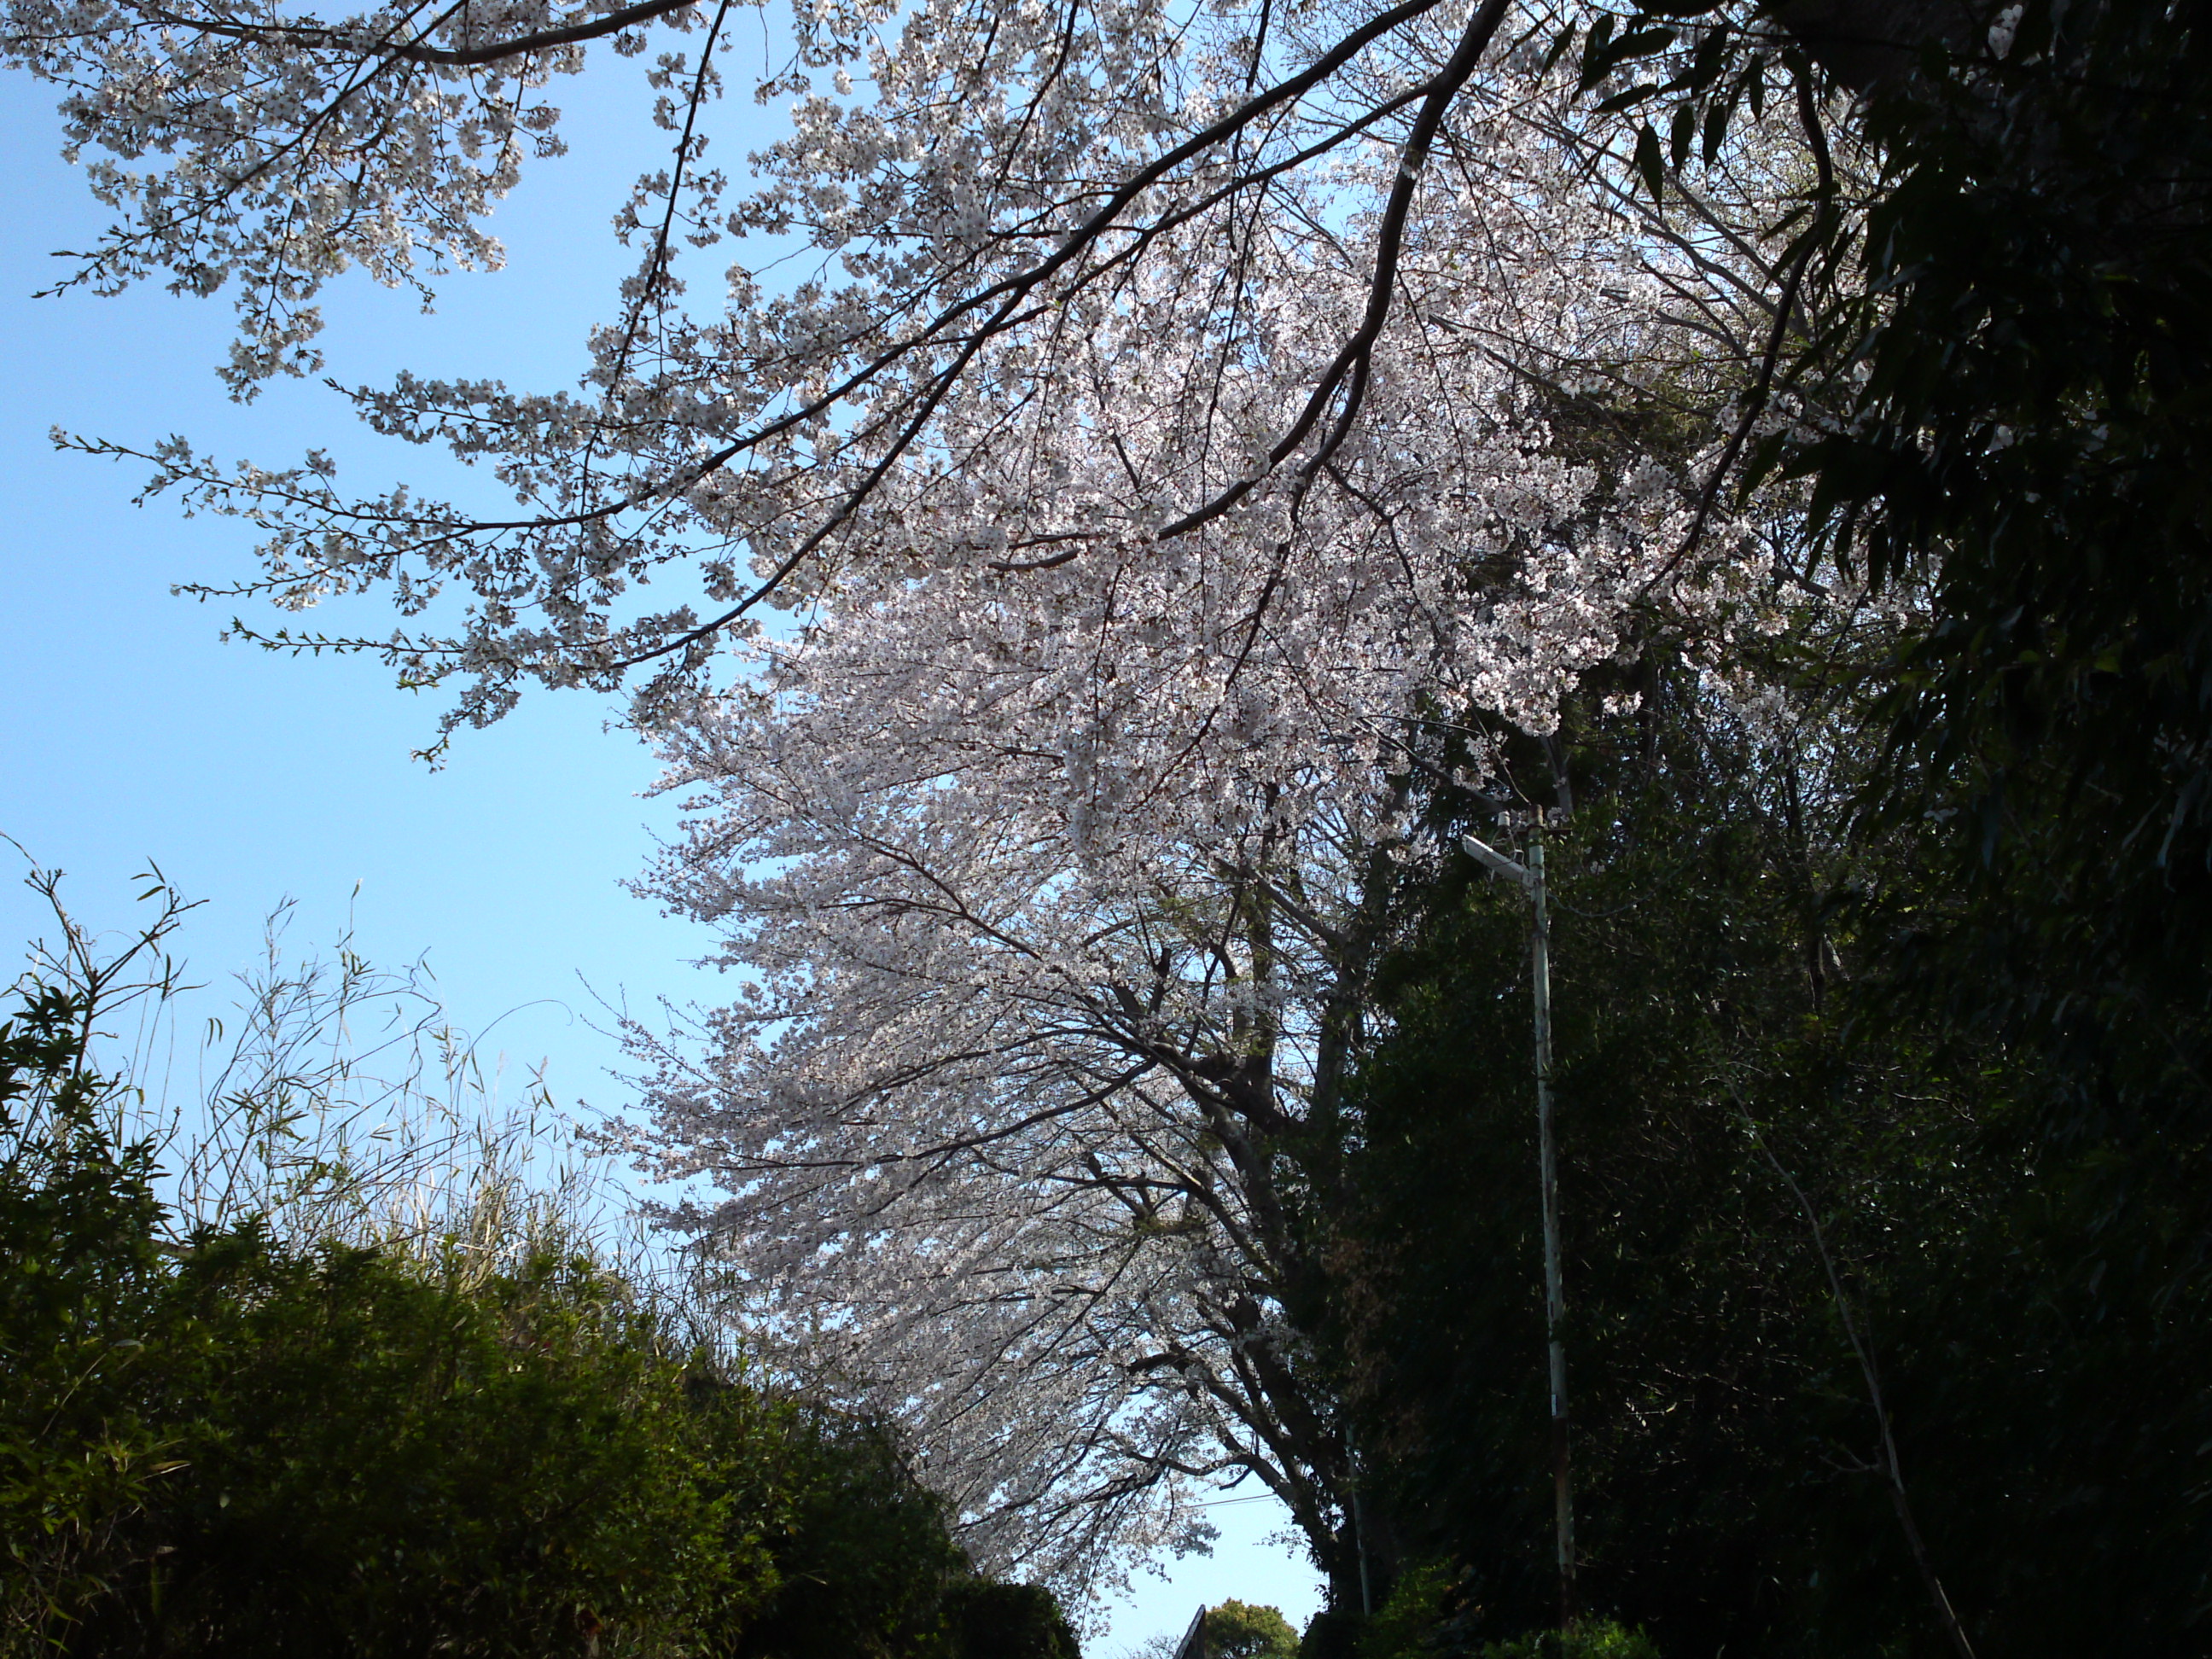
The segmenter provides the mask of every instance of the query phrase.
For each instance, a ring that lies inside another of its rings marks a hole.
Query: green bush
[[[1382,1607],[1367,1618],[1340,1611],[1317,1614],[1301,1649],[1306,1659],[1332,1659],[1346,1652],[1355,1659],[1658,1659],[1657,1650],[1644,1632],[1607,1620],[1583,1620],[1567,1632],[1541,1631],[1505,1641],[1480,1641],[1468,1633],[1485,1621],[1483,1608],[1466,1605],[1466,1582],[1441,1564],[1419,1564],[1401,1572]]]
[[[1443,1568],[1425,1564],[1407,1570],[1399,1577],[1382,1607],[1364,1624],[1356,1644],[1357,1659],[1419,1659],[1432,1648],[1431,1636],[1443,1616],[1450,1579]]]
[[[1642,1632],[1628,1629],[1608,1620],[1581,1624],[1567,1632],[1544,1632],[1512,1641],[1486,1644],[1477,1651],[1479,1659],[1659,1659],[1656,1650]]]
[[[585,1252],[541,1248],[371,1248],[329,1237],[280,1237],[263,1218],[185,1228],[161,1200],[153,1144],[124,1138],[130,1096],[94,1070],[88,1049],[106,981],[30,988],[0,1033],[0,1655],[716,1655],[755,1659],[1077,1659],[1073,1635],[1048,1592],[977,1578],[951,1536],[939,1502],[914,1482],[879,1428],[759,1388],[679,1340],[673,1319]]]
[[[945,1597],[951,1634],[958,1659],[1079,1659],[1079,1644],[1057,1600],[1042,1587],[974,1579],[954,1584]]]
[[[0,1611],[10,1644],[105,1589],[117,1548],[115,1533],[149,1504],[155,1485],[177,1470],[159,1430],[132,1408],[133,1373],[142,1365],[162,1269],[153,1230],[160,1212],[150,1188],[150,1158],[144,1146],[118,1147],[98,1118],[106,1090],[82,1062],[85,1006],[56,988],[33,988],[15,1018],[0,1025],[0,1527],[8,1568],[0,1583]]]
[[[668,1648],[697,1630],[736,1627],[770,1598],[779,1577],[755,1506],[732,1501],[768,1485],[753,1468],[778,1431],[776,1406],[750,1398],[743,1413],[700,1408],[684,1388],[684,1370],[585,1262],[542,1259],[462,1291],[374,1252],[337,1247],[307,1255],[279,1248],[252,1224],[198,1242],[154,1296],[144,1352],[107,1391],[133,1421],[150,1425],[169,1471],[112,1532],[101,1591],[70,1608],[69,1646],[82,1650],[229,1653],[459,1651],[491,1655]]]

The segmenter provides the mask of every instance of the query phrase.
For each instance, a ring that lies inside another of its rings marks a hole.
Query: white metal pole
[[[1564,1305],[1556,1141],[1552,1085],[1552,1038],[1548,923],[1543,840],[1540,826],[1531,839],[1527,883],[1532,900],[1532,973],[1544,1259],[1551,1437],[1554,1482],[1556,1542],[1563,1629],[1576,1619],[1575,1558],[1565,1366],[1562,1332]]]
[[[1351,1506],[1358,1557],[1363,1616],[1372,1616],[1372,1607],[1367,1543],[1364,1533],[1364,1510],[1361,1500],[1360,1477],[1356,1450],[1351,1430],[1347,1425],[1346,1438],[1347,1461],[1351,1473]]]
[[[1563,1339],[1564,1289],[1557,1174],[1557,1152],[1552,1086],[1552,1048],[1548,919],[1541,820],[1533,832],[1528,858],[1525,866],[1470,836],[1462,837],[1465,850],[1494,874],[1513,880],[1528,891],[1532,903],[1532,999],[1534,1009],[1551,1435],[1555,1492],[1555,1523],[1562,1627],[1573,1625],[1577,1614],[1565,1368]]]

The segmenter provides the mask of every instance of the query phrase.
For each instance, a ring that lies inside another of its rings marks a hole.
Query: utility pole
[[[1548,921],[1541,822],[1534,831],[1526,866],[1470,836],[1462,837],[1464,849],[1495,875],[1514,881],[1528,890],[1532,902],[1531,952],[1550,1412],[1561,1629],[1571,1627],[1577,1617],[1572,1504],[1565,1354],[1561,1330],[1565,1310],[1553,1090]]]
[[[1358,1561],[1362,1615],[1371,1616],[1372,1609],[1367,1541],[1365,1536],[1358,1459],[1351,1430],[1347,1425],[1346,1435],[1346,1448],[1351,1479],[1351,1508]]]

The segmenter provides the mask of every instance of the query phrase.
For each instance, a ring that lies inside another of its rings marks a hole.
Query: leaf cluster
[[[1204,1615],[1205,1652],[1217,1659],[1291,1659],[1299,1651],[1297,1633],[1278,1607],[1252,1604],[1232,1599],[1208,1607]]]
[[[2050,1126],[2064,1136],[2141,1135],[2204,1115],[2207,904],[2211,902],[2212,518],[2204,484],[2212,455],[2212,339],[2199,299],[2212,272],[2212,125],[2203,106],[2204,36],[2186,9],[2112,3],[2021,8],[2008,51],[1994,63],[1943,60],[1869,107],[1869,130],[1889,156],[1892,180],[1869,216],[1863,299],[1839,314],[1802,371],[1850,386],[1850,421],[1775,459],[1812,481],[1816,516],[1837,549],[1880,581],[1925,583],[1930,618],[1895,662],[1881,712],[1889,748],[1863,803],[1867,834],[1925,825],[1947,844],[1951,882],[1972,902],[1942,926],[1911,917],[1906,973],[1932,1005],[2051,1054],[2074,1084]]]

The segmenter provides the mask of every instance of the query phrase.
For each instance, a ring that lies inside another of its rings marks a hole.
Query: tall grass
[[[115,1143],[152,1147],[171,1246],[254,1218],[286,1244],[370,1247],[464,1282],[478,1282],[549,1255],[586,1258],[702,1335],[684,1260],[639,1219],[612,1158],[585,1139],[578,1118],[555,1102],[539,1067],[512,1084],[503,1065],[447,1018],[420,961],[397,970],[375,967],[357,949],[350,923],[325,950],[295,946],[295,909],[288,901],[266,918],[258,959],[232,976],[222,1006],[207,1012],[210,986],[191,981],[174,947],[194,905],[155,868],[143,875],[138,921],[122,933],[90,931],[64,902],[59,873],[33,862],[26,880],[51,911],[52,932],[33,944],[15,988],[56,988],[98,1013],[86,1048]]]

